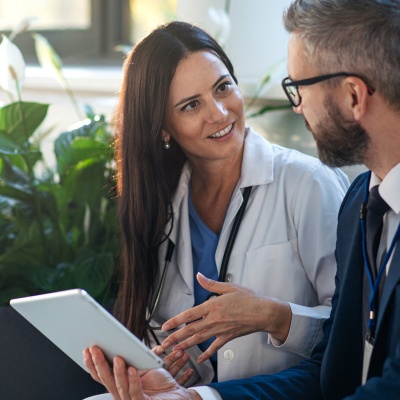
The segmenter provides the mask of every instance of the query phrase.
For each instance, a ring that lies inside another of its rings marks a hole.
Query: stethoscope
[[[248,201],[252,187],[245,187],[243,194],[243,201],[236,215],[228,240],[224,253],[221,265],[218,281],[225,282],[227,273],[229,260],[236,238]],[[149,313],[146,322],[154,340],[160,346],[160,342],[154,332],[156,330],[161,330],[161,326],[151,326],[150,323],[158,306],[165,283],[165,281],[168,269],[175,247],[174,243],[168,238],[168,242],[163,271],[157,291],[152,304],[149,308]],[[211,293],[207,298],[207,300],[212,297],[219,296],[217,293]]]
[[[369,315],[367,335],[367,340],[373,342],[375,335],[376,322],[377,314],[376,310],[378,305],[377,303],[379,288],[382,277],[386,270],[387,264],[400,237],[400,224],[397,229],[390,246],[379,269],[376,279],[374,279],[374,275],[367,254],[366,231],[366,215],[367,211],[366,207],[369,195],[369,190],[371,173],[370,171],[369,176],[366,182],[365,187],[363,203],[362,203],[360,211],[360,220],[362,235],[362,248],[364,263],[370,288],[369,309]]]

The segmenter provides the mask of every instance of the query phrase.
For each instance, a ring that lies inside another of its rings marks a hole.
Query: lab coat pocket
[[[297,239],[293,239],[287,242],[265,246],[247,252],[246,257],[246,265],[248,273],[250,287],[266,295],[279,298],[287,301],[291,301],[295,298],[296,288],[302,287],[302,285],[307,279],[299,257],[297,246]]]

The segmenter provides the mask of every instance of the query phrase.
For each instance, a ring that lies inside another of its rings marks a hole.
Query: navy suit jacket
[[[336,400],[340,399],[353,400],[370,400],[374,399],[395,400],[400,399],[400,245],[395,249],[389,273],[386,279],[379,307],[375,344],[371,359],[367,383],[361,387],[364,342],[362,317],[363,285],[364,267],[360,221],[360,207],[363,201],[365,187],[368,183],[369,173],[364,173],[354,181],[344,199],[339,214],[337,236],[336,257],[337,261],[336,288],[332,301],[332,310],[330,318],[324,323],[324,339],[316,346],[310,359],[305,360],[298,365],[274,375],[262,375],[246,379],[212,384],[224,399],[249,399],[294,400],[299,399],[310,400],[317,399]]]

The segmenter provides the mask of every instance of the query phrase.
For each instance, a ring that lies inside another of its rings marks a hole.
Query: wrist
[[[289,303],[276,299],[270,299],[270,305],[268,308],[269,312],[265,320],[267,322],[265,331],[275,338],[283,343],[287,338],[289,333],[292,317],[292,312]]]
[[[189,400],[203,400],[201,396],[194,390],[192,389],[188,389],[187,391],[189,395]]]

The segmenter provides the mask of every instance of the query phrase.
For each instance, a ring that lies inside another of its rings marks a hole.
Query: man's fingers
[[[96,371],[98,377],[99,377],[100,381],[108,390],[115,398],[115,400],[119,400],[119,394],[115,384],[115,380],[110,366],[108,362],[105,358],[101,350],[95,346],[89,347],[89,349]]]
[[[126,365],[123,359],[119,357],[114,358],[113,368],[115,383],[117,389],[121,400],[130,400],[129,389],[129,383],[127,373]]]
[[[97,374],[97,371],[92,359],[89,349],[85,349],[83,352],[83,354],[84,362],[92,378],[96,381],[100,383],[101,383],[101,381]]]
[[[129,395],[131,399],[140,400],[144,400],[145,398],[143,395],[142,386],[139,371],[138,371],[134,368],[130,366],[127,371],[128,373],[129,391]]]

